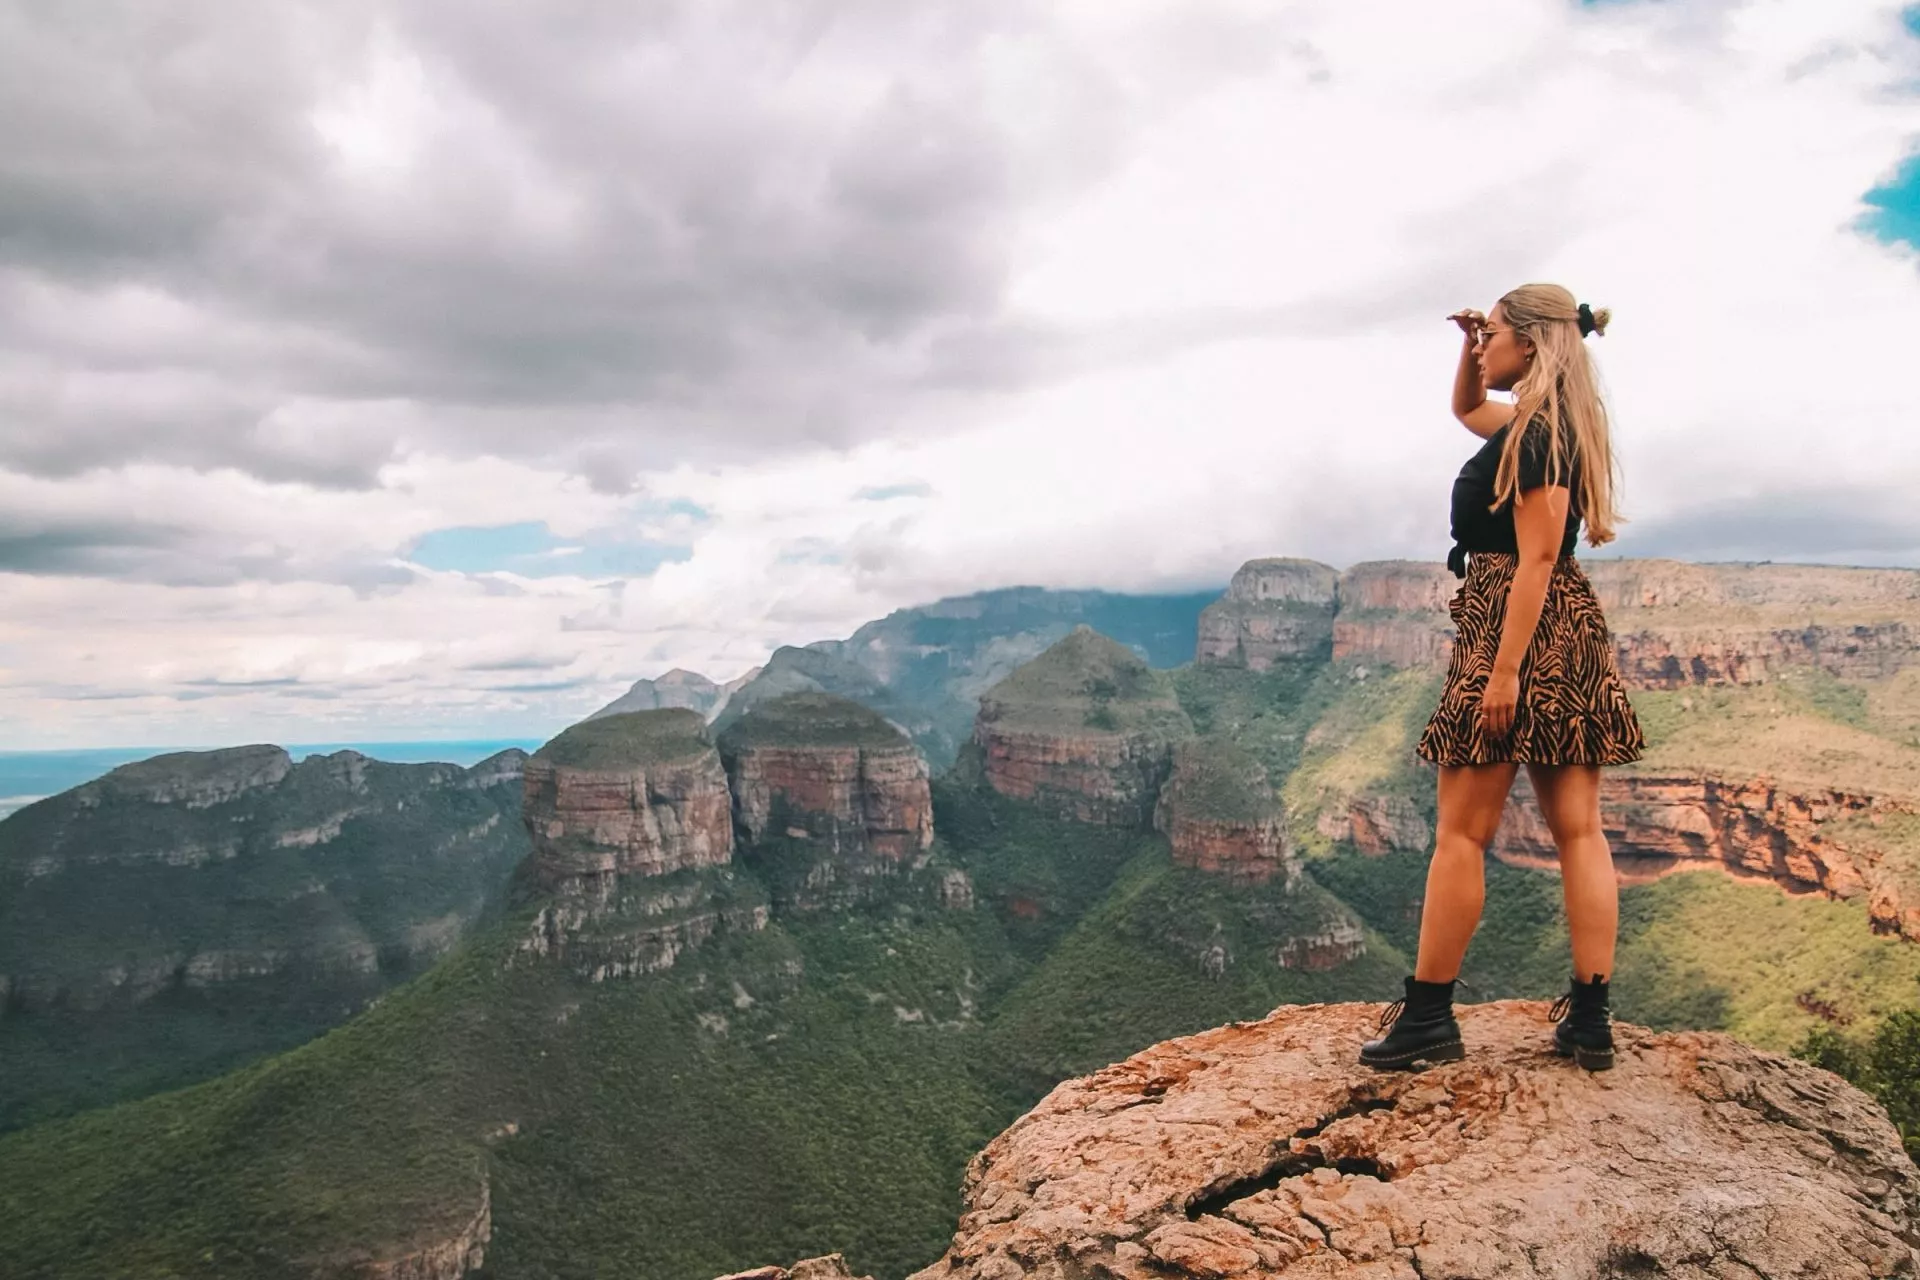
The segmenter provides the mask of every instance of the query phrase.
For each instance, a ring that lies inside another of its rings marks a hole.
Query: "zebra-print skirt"
[[[1419,756],[1440,766],[1497,763],[1620,765],[1640,759],[1645,748],[1641,728],[1619,676],[1607,623],[1588,579],[1573,556],[1561,556],[1552,572],[1542,612],[1521,668],[1519,697],[1510,734],[1493,740],[1482,734],[1478,721],[1479,699],[1492,672],[1518,558],[1512,554],[1472,553],[1465,580],[1448,606],[1457,633],[1442,697],[1415,750]]]

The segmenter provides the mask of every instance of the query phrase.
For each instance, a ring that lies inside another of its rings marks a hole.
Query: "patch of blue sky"
[[[1920,248],[1920,151],[1905,157],[1890,181],[1867,192],[1863,198],[1869,209],[1859,221],[1860,229],[1886,244],[1900,242]]]
[[[933,492],[931,484],[918,481],[864,487],[856,491],[854,495],[855,500],[874,501],[882,501],[906,497],[927,497]]]
[[[578,576],[591,578],[648,576],[666,563],[689,560],[692,548],[679,544],[597,535],[573,540],[556,537],[544,522],[534,521],[495,526],[460,526],[431,531],[420,538],[406,554],[410,562],[435,571],[475,574],[505,572],[527,577]]]

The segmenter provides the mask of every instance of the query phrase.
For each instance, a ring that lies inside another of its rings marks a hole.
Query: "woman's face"
[[[1481,331],[1475,350],[1485,386],[1490,390],[1509,392],[1526,372],[1532,345],[1508,325],[1503,309],[1496,304]]]

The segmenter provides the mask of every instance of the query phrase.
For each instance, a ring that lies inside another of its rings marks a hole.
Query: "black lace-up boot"
[[[1557,1024],[1554,1037],[1554,1050],[1560,1056],[1573,1058],[1577,1064],[1590,1071],[1605,1070],[1613,1066],[1614,1051],[1608,999],[1608,981],[1597,974],[1588,982],[1572,979],[1568,993],[1556,1000],[1549,1013],[1549,1019]]]
[[[1389,1005],[1379,1020],[1379,1029],[1386,1033],[1382,1038],[1367,1041],[1360,1050],[1360,1061],[1367,1066],[1384,1070],[1412,1069],[1417,1062],[1435,1063],[1461,1059],[1465,1056],[1460,1030],[1452,1011],[1454,980],[1441,983],[1425,982],[1409,976],[1405,980],[1405,996]]]

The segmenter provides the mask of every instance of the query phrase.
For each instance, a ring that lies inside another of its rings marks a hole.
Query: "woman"
[[[1592,547],[1613,540],[1616,519],[1608,419],[1583,338],[1604,331],[1610,313],[1588,309],[1560,286],[1530,283],[1503,296],[1487,317],[1467,310],[1450,317],[1466,333],[1453,393],[1454,416],[1487,443],[1465,464],[1453,486],[1451,570],[1465,580],[1449,606],[1458,633],[1443,693],[1416,751],[1439,767],[1436,845],[1428,872],[1415,971],[1380,1021],[1384,1036],[1362,1046],[1361,1062],[1384,1070],[1461,1058],[1465,1052],[1451,1006],[1454,982],[1483,908],[1483,852],[1495,834],[1516,769],[1525,764],[1558,852],[1575,968],[1570,990],[1553,1008],[1555,1051],[1594,1071],[1613,1065],[1607,985],[1612,970],[1618,910],[1617,884],[1599,810],[1600,768],[1641,758],[1642,732],[1618,676],[1606,621],[1573,552],[1582,521]],[[1513,405],[1486,399],[1488,389],[1514,393]]]

